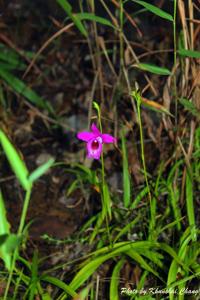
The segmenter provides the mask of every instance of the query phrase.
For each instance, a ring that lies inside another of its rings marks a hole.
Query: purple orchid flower
[[[103,143],[114,143],[116,142],[116,138],[108,134],[102,134],[95,124],[93,123],[91,126],[91,132],[80,132],[77,134],[77,138],[83,141],[87,142],[87,157],[89,158],[100,159],[102,148]]]

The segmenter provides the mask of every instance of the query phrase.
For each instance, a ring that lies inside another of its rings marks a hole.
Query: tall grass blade
[[[131,190],[130,177],[129,171],[129,167],[127,153],[126,147],[125,138],[123,130],[122,130],[121,134],[122,146],[123,164],[123,200],[125,208],[130,206]]]

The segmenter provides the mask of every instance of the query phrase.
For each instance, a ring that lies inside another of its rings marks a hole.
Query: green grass
[[[139,292],[126,297],[139,300],[157,299],[155,294],[140,295],[140,290],[146,291],[150,288],[172,291],[160,299],[180,300],[187,299],[188,295],[183,290],[197,290],[200,273],[199,219],[197,214],[200,183],[200,143],[199,110],[192,97],[193,83],[186,75],[188,70],[193,70],[197,67],[195,59],[200,57],[200,52],[185,42],[193,40],[192,31],[180,27],[177,18],[183,18],[175,0],[172,13],[168,12],[146,1],[132,0],[120,1],[119,5],[112,1],[112,9],[106,5],[106,1],[100,0],[102,8],[108,17],[100,17],[96,9],[95,2],[87,0],[86,12],[80,0],[80,12],[73,12],[72,5],[66,0],[56,0],[67,16],[67,22],[73,22],[78,33],[88,44],[88,54],[93,64],[93,70],[99,84],[101,96],[99,102],[91,101],[88,116],[97,119],[101,132],[105,129],[113,130],[112,123],[119,138],[117,146],[112,148],[110,156],[113,164],[111,171],[116,168],[122,175],[122,187],[120,191],[113,191],[109,181],[110,170],[106,168],[106,150],[97,165],[89,167],[79,161],[70,165],[60,162],[56,163],[51,159],[30,173],[22,156],[12,140],[2,126],[0,133],[1,158],[6,159],[21,188],[21,194],[24,198],[19,225],[15,233],[8,222],[6,207],[7,200],[0,190],[0,256],[2,263],[0,278],[5,283],[4,294],[1,299],[41,299],[45,300],[84,299],[96,300],[100,299],[117,300],[121,299],[121,289],[128,285]],[[70,181],[66,189],[66,197],[72,197],[77,190],[85,197],[96,191],[97,204],[94,212],[68,241],[48,239],[48,243],[79,245],[87,250],[83,256],[73,260],[66,257],[66,262],[48,269],[43,268],[48,258],[41,258],[37,250],[33,251],[33,256],[27,258],[26,251],[28,226],[26,218],[32,196],[33,184],[52,167],[60,167],[69,175]],[[143,17],[150,15],[170,25],[174,45],[173,54],[173,62],[163,62],[162,50],[156,60],[149,54],[147,62],[141,62],[134,49],[128,41],[124,27],[132,19],[132,27],[136,26],[132,17],[126,10],[126,3],[136,8],[134,12],[142,23]],[[20,78],[20,72],[26,70],[27,64],[19,54],[0,44],[0,76],[3,84],[0,88],[0,105],[6,113],[8,100],[5,95],[7,88],[18,96],[28,100],[40,110],[48,111],[52,118],[59,119],[49,104]],[[168,141],[167,149],[162,148],[164,158],[156,162],[156,167],[150,170],[152,153],[147,153],[149,132],[153,135],[153,130],[145,119],[145,114],[150,113],[157,122],[161,122]],[[105,86],[102,74],[104,66],[102,62],[106,62],[117,78],[112,100],[103,99]],[[110,45],[108,52],[106,43],[100,44],[99,28],[108,28],[117,41]],[[135,143],[133,136],[137,138],[137,147],[139,175],[132,170],[131,146]],[[154,81],[164,83],[165,91],[160,91],[159,98],[164,98],[162,106],[155,106],[158,97],[153,94]],[[132,108],[129,120],[119,111],[122,104]],[[128,55],[132,55],[131,66],[136,66],[133,78],[127,65]],[[146,81],[145,85],[133,83],[138,77],[141,73]],[[177,47],[177,35],[183,36],[181,44]],[[142,106],[145,102],[157,110],[152,110]],[[137,186],[134,176],[143,178]],[[154,100],[142,100],[147,89],[147,97]],[[108,282],[104,283],[104,278],[108,275]],[[65,272],[65,267],[70,268],[70,272]],[[96,86],[91,88],[93,94]],[[117,158],[117,164],[112,157]],[[169,86],[171,91],[167,93]],[[49,291],[49,285],[53,292]]]

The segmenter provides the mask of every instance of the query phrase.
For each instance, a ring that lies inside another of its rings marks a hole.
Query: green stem
[[[17,234],[19,236],[21,235],[25,224],[25,221],[29,204],[31,193],[31,188],[26,191],[26,193],[23,208],[20,220],[20,223]],[[14,250],[12,261],[11,268],[9,272],[9,275],[5,291],[3,300],[6,300],[9,290],[13,275],[14,270],[15,268],[15,264],[18,254],[18,247]]]
[[[124,67],[124,48],[123,31],[123,2],[124,1],[120,0],[120,30],[119,34],[120,50],[120,76],[122,73],[122,71]]]
[[[174,0],[174,6],[173,23],[173,31],[174,47],[174,88],[175,104],[175,120],[176,130],[177,128],[177,116],[178,112],[177,101],[177,93],[176,76],[176,72],[177,56],[177,52],[176,35],[176,22],[177,6],[177,0]]]
[[[148,191],[148,195],[150,203],[151,203],[151,194],[149,185],[148,180],[146,165],[145,159],[144,146],[143,130],[142,128],[141,111],[141,97],[138,91],[135,91],[133,94],[134,98],[135,97],[137,104],[138,119],[139,123],[140,138],[141,148],[141,155],[143,167],[145,179],[146,184]]]
[[[106,225],[107,233],[110,245],[112,245],[112,242],[110,233],[109,224],[108,215],[105,203],[105,170],[104,159],[103,152],[102,150],[101,159],[101,165],[102,181],[102,209],[104,210],[106,209],[105,217],[106,221]],[[101,134],[102,132],[102,128],[101,117],[101,113],[100,109],[97,110],[98,114],[98,118]]]
[[[144,148],[144,141],[142,125],[141,114],[141,97],[139,92],[138,91],[134,91],[136,92],[133,92],[133,96],[136,100],[137,104],[137,109],[139,125],[140,136],[141,150],[141,155],[144,173],[145,180],[148,192],[148,196],[150,204],[150,221],[151,219],[149,226],[149,239],[151,240],[154,238],[153,233],[155,225],[155,214],[156,206],[155,199],[152,199],[148,179],[146,166]]]
[[[21,235],[22,232],[25,224],[25,220],[26,218],[27,212],[29,205],[31,193],[31,188],[26,191],[26,192],[23,208],[20,220],[20,224],[18,230],[18,235]]]

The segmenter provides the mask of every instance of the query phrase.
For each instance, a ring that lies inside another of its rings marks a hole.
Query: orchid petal
[[[94,133],[92,132],[80,132],[77,134],[77,138],[83,141],[88,142],[95,137]]]
[[[96,135],[101,135],[101,133],[97,127],[96,127],[95,123],[92,123],[91,128],[92,132]]]
[[[116,143],[116,138],[108,134],[103,134],[101,135],[103,142],[104,143]]]

